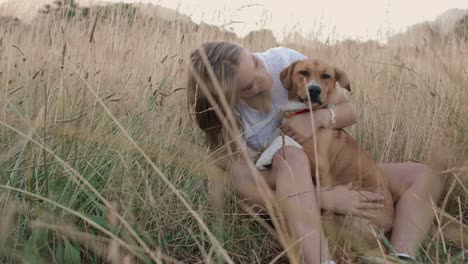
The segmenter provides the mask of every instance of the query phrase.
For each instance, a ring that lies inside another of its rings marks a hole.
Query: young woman
[[[287,94],[279,78],[280,72],[294,61],[306,58],[301,53],[287,48],[274,48],[262,53],[251,53],[238,45],[227,42],[208,42],[191,52],[188,79],[188,105],[195,113],[195,119],[198,125],[205,133],[209,145],[218,153],[223,153],[223,149],[231,148],[232,137],[229,130],[224,127],[208,97],[203,91],[207,91],[219,105],[224,98],[242,130],[244,146],[252,157],[272,140],[273,131],[280,125],[279,111],[287,101]],[[275,156],[271,168],[261,173],[277,199],[288,226],[294,238],[299,240],[302,257],[306,263],[333,263],[328,251],[327,242],[320,224],[320,209],[332,210],[338,213],[367,217],[373,217],[372,209],[384,199],[378,195],[369,192],[359,193],[346,186],[338,186],[331,190],[317,192],[313,185],[308,161],[304,151],[294,147],[286,147]],[[393,248],[401,258],[415,258],[419,246],[431,226],[434,217],[431,206],[431,201],[437,202],[441,192],[441,181],[427,166],[415,163],[399,163],[395,164],[382,164],[381,168],[385,172],[395,205],[395,214],[391,240]],[[333,126],[329,109],[320,109],[313,112],[314,127],[310,117],[307,113],[292,117],[287,124],[281,127],[282,131],[300,143],[313,136],[313,128],[344,128],[355,123],[357,116],[355,108],[339,89],[335,89],[336,93],[332,98],[336,117]],[[253,204],[263,205],[263,199],[255,185],[255,181],[245,159],[238,155],[230,155],[226,168],[230,173],[232,183],[239,196]]]

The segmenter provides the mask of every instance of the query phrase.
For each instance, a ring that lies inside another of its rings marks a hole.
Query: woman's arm
[[[331,114],[329,110],[324,108],[313,111],[314,119],[318,119],[314,123],[318,126],[315,128],[334,128],[339,129],[347,127],[352,125],[357,122],[357,113],[356,109],[352,103],[339,89],[335,89],[335,91],[328,104],[334,105],[333,110],[336,116],[336,122],[334,126],[332,126],[331,121]]]
[[[329,104],[334,105],[333,110],[336,116],[336,122],[334,127],[331,122],[331,113],[329,109],[324,108],[316,110],[311,113],[298,115],[294,116],[288,120],[288,123],[281,127],[282,131],[287,135],[295,139],[298,143],[302,143],[313,136],[314,132],[310,115],[313,114],[313,117],[315,129],[322,128],[334,128],[338,129],[347,127],[356,123],[357,119],[357,112],[354,106],[349,99],[344,96],[340,89],[334,89],[334,91],[330,96]]]

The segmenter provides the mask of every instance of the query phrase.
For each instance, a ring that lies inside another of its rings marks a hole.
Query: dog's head
[[[327,105],[329,96],[335,87],[337,81],[340,86],[350,91],[350,80],[345,72],[322,61],[314,59],[306,59],[304,60],[296,61],[282,71],[280,77],[284,87],[288,90],[288,99],[291,101],[299,101],[307,104],[309,98],[310,98],[313,109],[321,108]]]

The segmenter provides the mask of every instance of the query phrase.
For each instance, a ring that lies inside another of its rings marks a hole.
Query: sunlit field
[[[251,34],[247,40],[212,26],[189,23],[185,20],[167,20],[146,16],[128,6],[117,5],[107,9],[90,9],[86,15],[67,16],[66,12],[41,14],[30,24],[4,19],[0,25],[0,263],[175,263],[256,263],[285,262],[286,254],[275,232],[260,218],[254,218],[241,208],[230,185],[225,183],[222,193],[212,179],[223,179],[223,172],[215,166],[201,135],[190,118],[193,114],[187,106],[185,86],[188,53],[205,41],[226,40],[241,44],[251,51],[262,51],[270,47],[283,46],[295,49],[311,57],[323,59],[345,70],[350,75],[352,92],[347,94],[359,112],[358,123],[347,129],[378,162],[420,161],[441,171],[445,187],[442,200],[433,206],[439,220],[468,222],[468,42],[456,34],[439,41],[424,40],[420,45],[409,45],[402,35],[388,43],[346,41],[326,44],[316,41],[291,37],[280,44],[266,34]],[[420,249],[418,259],[421,263],[466,263],[468,253],[444,238],[439,226],[435,226]],[[459,236],[467,233],[460,229]]]

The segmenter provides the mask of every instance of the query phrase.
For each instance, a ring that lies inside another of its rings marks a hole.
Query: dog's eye
[[[332,77],[330,75],[325,73],[326,74],[322,74],[321,77],[323,79],[328,79]]]
[[[304,76],[305,77],[309,77],[310,75],[310,73],[308,71],[304,70],[300,70],[299,73],[300,74]]]

